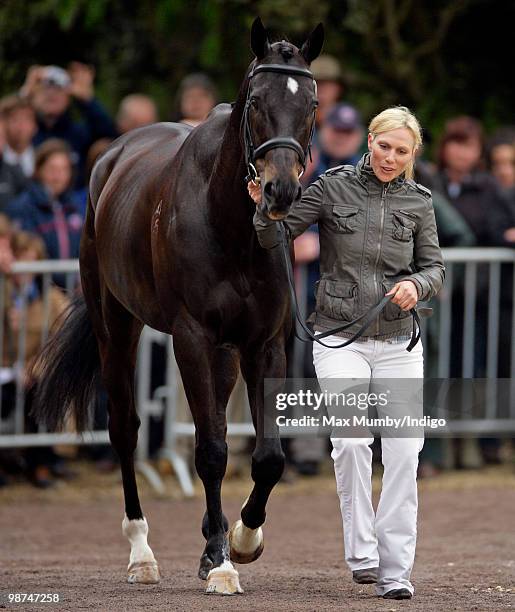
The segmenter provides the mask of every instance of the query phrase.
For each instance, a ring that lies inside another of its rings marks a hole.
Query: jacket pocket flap
[[[355,215],[358,211],[360,207],[348,205],[333,205],[333,212],[335,216],[340,217],[347,217]]]
[[[345,298],[354,297],[357,285],[356,284],[342,281],[325,280],[325,293],[330,296],[335,297]]]
[[[414,230],[417,224],[410,218],[407,215],[404,211],[395,210],[391,212],[395,218],[402,226],[412,230]]]
[[[403,209],[399,209],[398,211],[399,213],[408,217],[416,221],[418,217],[417,218],[417,214],[409,210]]]

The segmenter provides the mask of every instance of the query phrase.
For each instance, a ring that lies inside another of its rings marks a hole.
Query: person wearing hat
[[[76,171],[76,186],[81,187],[84,183],[84,170],[86,155],[90,145],[101,137],[116,138],[118,134],[114,123],[107,112],[94,95],[94,68],[78,62],[72,62],[67,71],[58,66],[32,66],[29,70],[24,84],[20,91],[20,95],[30,100],[36,111],[38,128],[33,141],[34,147],[51,138],[57,138],[66,141],[72,150],[73,161]],[[72,98],[75,107],[81,116],[82,121],[76,121],[72,118],[71,109]]]
[[[312,182],[327,170],[343,164],[356,165],[360,158],[360,150],[364,136],[364,129],[360,114],[354,107],[348,104],[337,104],[329,111],[320,128],[318,138],[318,162],[315,170],[312,175]]]
[[[323,54],[312,62],[311,67],[317,86],[318,108],[317,107],[316,123],[317,127],[322,123],[326,115],[333,106],[341,101],[344,91],[344,84],[342,72],[340,64],[336,58],[327,54]]]

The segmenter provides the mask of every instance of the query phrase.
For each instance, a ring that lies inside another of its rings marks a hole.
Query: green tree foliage
[[[514,123],[515,93],[511,81],[510,55],[507,49],[515,16],[515,4],[502,0],[146,0],[3,0],[0,4],[0,95],[16,90],[22,83],[29,65],[54,63],[65,65],[73,59],[95,64],[97,72],[97,91],[104,102],[113,112],[121,98],[129,92],[144,91],[157,99],[163,119],[174,117],[176,85],[191,71],[205,71],[214,78],[223,100],[233,100],[251,56],[248,31],[255,16],[259,14],[276,39],[286,38],[298,44],[319,20],[326,25],[326,51],[340,59],[349,81],[345,97],[358,105],[366,118],[387,104],[406,104],[418,112],[424,124],[437,131],[447,117],[460,113],[470,113],[486,121],[488,128],[500,123]]]

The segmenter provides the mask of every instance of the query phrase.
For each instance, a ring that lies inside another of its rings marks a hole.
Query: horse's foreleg
[[[264,546],[261,525],[265,522],[267,501],[272,490],[281,477],[284,469],[284,456],[278,434],[274,437],[264,436],[264,398],[263,381],[264,377],[275,378],[284,378],[286,363],[283,344],[278,340],[273,347],[267,347],[266,351],[253,351],[242,360],[242,371],[247,383],[250,404],[254,425],[256,429],[256,445],[252,457],[252,477],[255,484],[251,493],[242,508],[241,519],[232,526],[229,534],[231,559],[239,563],[249,563],[257,559],[261,554]]]
[[[137,434],[140,423],[136,410],[134,396],[134,371],[138,339],[141,331],[141,325],[110,296],[104,300],[104,313],[109,339],[99,343],[102,367],[102,375],[109,399],[109,433],[112,444],[120,459],[125,502],[125,516],[122,523],[122,531],[129,540],[131,547],[127,579],[129,583],[158,583],[160,578],[158,566],[153,553],[147,542],[148,532],[148,525],[140,507],[134,468],[134,454],[137,443]]]
[[[221,496],[221,488],[227,462],[226,426],[225,409],[226,403],[237,376],[237,363],[225,351],[215,348],[202,329],[190,321],[189,326],[181,325],[174,332],[174,350],[183,381],[185,390],[196,427],[195,461],[197,472],[204,485],[207,510],[203,523],[203,532],[207,540],[200,562],[199,577],[207,580],[206,593],[234,594],[243,592],[239,583],[239,577],[230,560],[227,532],[227,521],[222,511]]]

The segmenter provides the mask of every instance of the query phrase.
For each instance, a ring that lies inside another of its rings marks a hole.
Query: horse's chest
[[[254,327],[261,328],[277,327],[281,322],[284,316],[285,304],[285,294],[271,283],[257,282],[242,275],[238,275],[232,279],[223,281],[216,286],[205,303],[206,318],[213,324],[226,330],[247,329]]]

